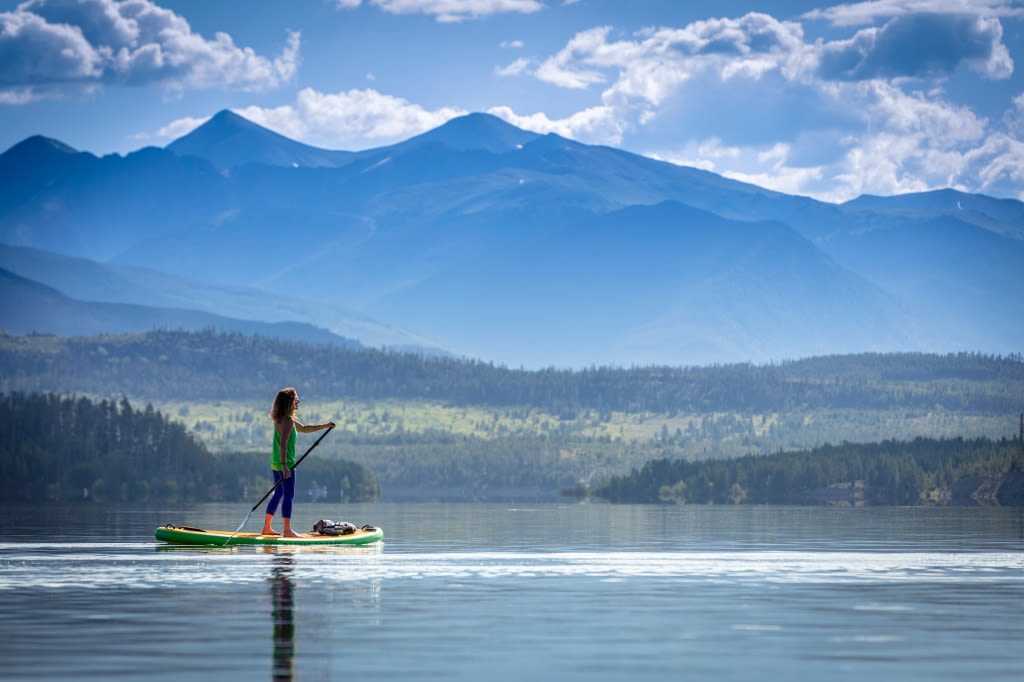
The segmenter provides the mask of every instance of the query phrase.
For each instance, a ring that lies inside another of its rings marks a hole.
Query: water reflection
[[[277,554],[273,560],[270,581],[272,612],[273,642],[272,681],[295,681],[295,604],[292,579],[293,563],[291,556],[284,554]]]

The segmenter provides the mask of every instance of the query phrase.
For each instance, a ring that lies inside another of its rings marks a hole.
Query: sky
[[[100,156],[167,144],[226,108],[291,138],[324,148],[359,150],[397,142],[470,112],[490,112],[521,128],[619,148],[789,193],[840,203],[863,194],[889,195],[947,187],[1024,201],[1024,0],[872,0],[835,4],[812,0],[365,0],[0,0],[0,151],[38,133]]]

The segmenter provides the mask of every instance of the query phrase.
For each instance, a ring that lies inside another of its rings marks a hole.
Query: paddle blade
[[[250,519],[253,510],[250,510],[245,517],[242,522],[235,531],[234,534],[241,532],[241,531]]]

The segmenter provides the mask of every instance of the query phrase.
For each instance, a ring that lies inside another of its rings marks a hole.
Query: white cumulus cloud
[[[495,69],[495,73],[500,76],[508,77],[522,75],[527,71],[530,65],[530,61],[525,58],[520,58],[503,67],[498,67]]]
[[[907,15],[924,14],[966,15],[992,17],[1011,17],[1024,15],[1024,10],[1016,0],[869,0],[864,2],[840,4],[824,9],[816,9],[804,14],[804,18],[825,20],[837,26],[849,26],[871,24],[878,20]]]
[[[1012,74],[1013,62],[1002,40],[1002,25],[997,18],[965,15],[922,14],[918,15],[901,15],[890,20],[883,27],[863,29],[847,40],[836,41],[823,45],[820,51],[820,75],[825,79],[864,80],[875,78],[917,77],[943,76],[951,74],[963,63],[990,78],[1005,78]]]
[[[625,126],[618,118],[612,108],[605,106],[591,107],[560,119],[553,119],[540,112],[527,115],[518,115],[508,106],[497,106],[489,109],[487,113],[497,116],[518,127],[542,134],[553,133],[572,139],[582,140],[611,145],[616,145],[622,142]]]
[[[218,33],[211,39],[194,32],[184,18],[147,0],[116,2],[112,0],[83,0],[74,3],[57,0],[29,0],[12,11],[0,13],[0,92],[21,93],[20,100],[59,94],[70,88],[89,89],[108,84],[130,85],[163,84],[171,88],[229,88],[247,91],[267,90],[292,79],[297,68],[300,39],[299,33],[290,33],[281,54],[272,58],[259,55],[251,48],[237,46],[227,33]]]
[[[162,140],[173,140],[187,134],[207,122],[211,117],[208,116],[204,117],[185,117],[178,119],[159,129],[155,137]],[[141,134],[136,136],[139,140],[148,140],[155,136],[145,134]]]
[[[420,14],[433,15],[438,22],[459,22],[469,19],[474,19],[496,14],[513,12],[527,14],[539,11],[545,6],[538,0],[368,0],[368,4],[374,5],[391,14]],[[361,0],[337,0],[338,9],[353,9],[361,6]]]

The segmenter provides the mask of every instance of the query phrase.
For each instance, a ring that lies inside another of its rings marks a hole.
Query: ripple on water
[[[304,581],[333,581],[450,579],[590,577],[610,582],[642,577],[718,583],[756,582],[770,584],[933,582],[1024,581],[1024,554],[995,552],[952,553],[746,551],[726,552],[533,552],[518,551],[389,553],[381,546],[349,548],[288,548],[168,549],[147,544],[9,544],[0,544],[0,590],[31,586],[54,588],[73,587],[151,587],[169,582],[198,586],[266,581],[268,559],[285,556],[300,566]],[[899,606],[862,604],[858,609],[893,609]]]

